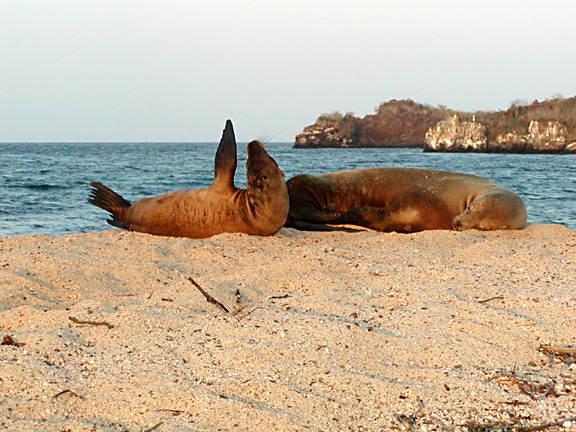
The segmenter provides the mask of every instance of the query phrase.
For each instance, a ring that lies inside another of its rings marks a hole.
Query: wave
[[[33,190],[44,190],[61,189],[65,189],[68,187],[60,185],[44,184],[26,184],[24,185],[20,185],[19,187],[28,189]]]

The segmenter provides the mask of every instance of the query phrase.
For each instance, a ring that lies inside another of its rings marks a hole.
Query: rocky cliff
[[[447,119],[442,121],[428,131],[425,136],[426,142],[424,151],[453,152],[504,152],[527,153],[551,153],[572,152],[576,150],[576,143],[567,143],[567,137],[567,126],[555,121],[541,122],[534,120],[530,121],[526,131],[513,131],[497,134],[492,141],[488,140],[489,133],[486,125],[477,122],[473,117],[472,121],[461,120],[457,114]]]
[[[426,133],[426,144],[423,151],[452,152],[491,152],[514,153],[571,153],[576,152],[576,142],[567,142],[568,132],[567,126],[557,121],[530,121],[525,130],[516,130],[504,131],[493,135],[489,141],[489,130],[487,126],[474,120],[470,121],[461,120],[457,114],[450,118],[440,122]]]
[[[343,115],[337,112],[320,116],[314,125],[305,127],[303,131],[296,134],[294,148],[345,147],[423,147],[425,143],[425,134],[428,129],[447,117],[452,111],[421,104],[408,100],[392,100],[380,105],[376,110],[375,114],[359,118],[349,114]]]
[[[328,147],[332,148],[345,147],[360,147],[359,142],[359,136],[361,128],[359,119],[350,114],[343,116],[337,112],[330,114],[326,114],[318,118],[315,124],[307,127],[301,132],[297,133],[294,146],[296,148],[305,148],[310,147],[319,148]]]
[[[358,118],[350,114],[344,116],[336,112],[319,117],[315,124],[307,127],[296,135],[295,148],[316,147],[424,147],[424,151],[458,152],[567,153],[576,152],[576,97],[564,99],[560,97],[543,102],[535,101],[531,104],[513,104],[507,111],[466,113],[447,109],[443,107],[437,108],[416,103],[410,100],[394,100],[381,104],[373,115]]]
[[[475,118],[471,121],[462,121],[459,116],[456,114],[451,117],[438,123],[427,131],[425,135],[426,144],[424,149],[430,151],[471,151],[482,152],[487,151],[488,143],[487,135],[488,135],[486,126],[475,121]]]

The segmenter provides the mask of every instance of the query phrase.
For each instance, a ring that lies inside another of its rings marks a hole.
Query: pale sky
[[[238,0],[0,0],[0,142],[143,141],[218,141],[227,118],[233,119],[238,142],[267,136],[274,141],[293,141],[296,134],[322,114],[334,111],[353,112],[359,117],[372,113],[380,103],[394,98],[447,106],[458,110],[505,109],[515,100],[542,100],[558,94],[568,97],[576,95],[576,0],[452,0],[347,0],[260,1]]]

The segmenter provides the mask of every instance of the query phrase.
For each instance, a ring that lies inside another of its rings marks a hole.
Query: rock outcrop
[[[337,112],[319,117],[315,124],[307,127],[296,135],[294,148],[341,147],[423,147],[426,151],[449,152],[497,152],[520,153],[576,153],[576,97],[566,98],[558,97],[544,102],[535,101],[531,104],[512,105],[507,111],[466,113],[453,111],[443,107],[436,108],[407,100],[393,100],[381,104],[374,114],[359,118],[351,114],[343,115]]]
[[[365,116],[361,121],[361,131],[359,139],[361,147],[422,147],[425,143],[425,134],[428,129],[451,114],[451,111],[441,108],[436,108],[409,100],[392,100],[380,105],[377,109],[375,114]]]
[[[567,131],[565,126],[558,122],[554,121],[544,123],[536,121],[531,121],[528,129],[528,133],[526,137],[527,145],[539,152],[554,152],[563,151],[566,146],[566,139]]]
[[[523,134],[512,132],[496,136],[496,142],[491,147],[493,151],[513,151],[545,153],[555,153],[564,151],[566,147],[566,139],[567,131],[565,126],[558,122],[541,122],[533,120],[529,124],[527,131]]]
[[[471,121],[462,121],[458,115],[453,116],[438,123],[427,131],[425,136],[426,144],[424,148],[425,151],[440,151],[447,152],[454,151],[477,152],[483,152],[487,151],[488,140],[487,139],[487,127],[473,120]]]
[[[496,152],[519,153],[553,153],[576,152],[576,143],[567,144],[567,127],[559,122],[541,122],[533,120],[529,124],[527,129],[524,133],[515,131],[496,135],[493,141],[488,140],[488,129],[485,125],[475,121],[474,115],[472,121],[462,121],[457,114],[450,118],[440,122],[426,133],[426,144],[423,151],[454,152]]]
[[[359,147],[359,120],[350,114],[343,116],[337,112],[332,114],[321,116],[314,125],[308,126],[301,132],[297,133],[294,148],[314,147],[319,148],[331,147],[329,148],[348,147]]]
[[[296,134],[294,148],[352,147],[423,147],[425,143],[424,137],[427,130],[453,112],[443,109],[420,104],[409,100],[392,100],[380,105],[377,109],[375,114],[359,118],[349,114],[343,115],[337,112],[320,116],[314,125],[305,127],[303,131]]]

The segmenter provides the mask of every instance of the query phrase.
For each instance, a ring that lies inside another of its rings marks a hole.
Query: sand
[[[532,224],[522,231],[468,232],[432,231],[406,235],[377,233],[312,233],[285,229],[268,238],[229,233],[202,240],[168,238],[118,231],[61,236],[6,237],[0,239],[0,348],[0,428],[12,431],[291,431],[481,430],[479,425],[545,426],[555,430],[576,430],[576,365],[571,357],[544,353],[540,346],[576,347],[576,233],[560,225]],[[228,313],[208,301],[188,278],[193,278],[208,294],[229,309]]]

